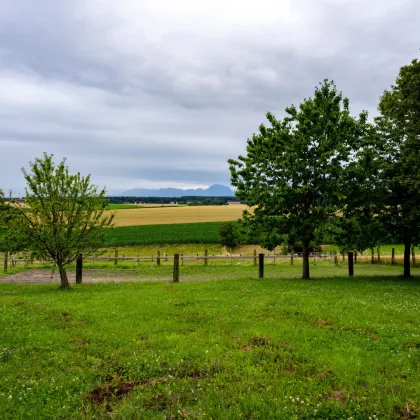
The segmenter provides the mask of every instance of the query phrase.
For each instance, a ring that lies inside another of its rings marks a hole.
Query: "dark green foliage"
[[[403,66],[400,71],[395,84],[390,91],[386,91],[381,98],[379,105],[381,116],[377,119],[378,129],[383,138],[389,146],[390,153],[384,157],[383,164],[382,181],[386,188],[383,198],[383,220],[388,226],[393,235],[402,239],[405,245],[405,263],[404,276],[410,276],[410,248],[413,243],[418,243],[420,236],[420,61],[414,60],[411,65]]]
[[[197,196],[167,197],[148,197],[126,196],[119,196],[115,197],[109,197],[110,203],[113,204],[135,203],[137,202],[159,204],[169,204],[172,202],[177,202],[180,204],[186,204],[188,201],[190,205],[223,205],[230,201],[235,201],[237,198],[226,196],[227,197]]]
[[[11,200],[10,198],[6,200],[2,190],[0,188],[0,251],[9,251],[14,252],[23,250],[29,248],[29,243],[27,239],[18,229],[13,229],[12,217],[17,215],[17,209],[11,204]],[[19,212],[24,212],[28,209],[20,208]]]
[[[290,238],[287,242],[302,244],[305,262],[303,270],[303,278],[309,278],[309,265],[308,260],[309,244],[315,237],[318,231],[333,218],[344,205],[343,194],[341,188],[345,172],[344,165],[351,160],[353,150],[360,145],[366,131],[366,113],[362,113],[357,119],[350,115],[348,99],[344,98],[332,82],[326,81],[315,90],[314,98],[305,99],[299,108],[292,106],[286,109],[287,116],[279,121],[269,112],[267,116],[270,126],[261,125],[257,134],[247,141],[247,156],[239,156],[237,160],[229,160],[231,173],[231,184],[237,188],[236,196],[255,207],[254,214],[245,213],[244,220],[257,234],[261,244],[271,249],[283,242],[286,236]]]
[[[220,225],[219,229],[219,233],[220,241],[221,245],[226,246],[230,248],[234,248],[235,246],[239,245],[240,241],[240,233],[238,225],[236,222],[225,222]]]

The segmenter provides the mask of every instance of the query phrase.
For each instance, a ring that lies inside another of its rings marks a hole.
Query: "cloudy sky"
[[[317,83],[330,77],[350,100],[354,114],[365,108],[374,116],[379,96],[395,79],[400,67],[420,55],[420,2],[414,0],[216,0],[0,0],[0,188],[22,191],[24,184],[20,169],[44,152],[53,153],[59,161],[64,156],[72,170],[92,174],[94,182],[114,192],[136,187],[203,187],[215,183],[230,184],[226,160],[243,152],[247,138],[255,131],[269,110],[280,116],[285,107],[312,94]]]

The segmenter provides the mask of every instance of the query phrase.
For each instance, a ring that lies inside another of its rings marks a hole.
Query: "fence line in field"
[[[210,260],[226,260],[232,263],[236,260],[253,260],[253,265],[260,265],[260,276],[263,271],[264,260],[272,260],[274,264],[279,260],[290,260],[290,264],[294,264],[295,259],[303,259],[302,253],[288,254],[289,255],[270,253],[267,254],[261,253],[257,255],[257,250],[254,249],[253,255],[228,255],[209,255],[207,250],[204,251],[204,255],[191,255],[175,254],[171,256],[165,253],[163,255],[158,250],[156,255],[146,256],[140,256],[139,252],[136,256],[119,256],[118,249],[115,249],[113,256],[94,255],[78,258],[77,267],[82,267],[83,261],[90,262],[94,265],[96,261],[112,261],[116,266],[119,262],[130,261],[134,261],[138,263],[145,261],[155,262],[159,266],[162,260],[168,262],[170,259],[176,266],[176,258],[183,265],[184,261],[193,260],[202,260],[207,267]],[[6,252],[3,254],[4,268],[4,272],[7,272],[8,268],[14,267],[19,263],[23,263],[25,267],[37,265],[52,264],[53,260],[41,260],[32,258],[24,253],[17,253],[18,258],[15,257],[16,254]],[[369,255],[358,256],[357,253],[348,252],[347,259],[349,268],[359,261],[371,261],[372,264],[386,262],[393,264],[402,259],[396,256],[394,247],[393,247],[391,257],[380,256],[379,249],[376,258],[374,252]],[[319,260],[333,259],[336,266],[339,260],[345,261],[347,256],[343,253],[339,255],[332,253],[313,252],[309,254],[309,259],[314,261]],[[413,253],[413,264],[415,264],[415,256]]]

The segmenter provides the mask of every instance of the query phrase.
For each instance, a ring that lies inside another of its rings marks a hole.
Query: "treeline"
[[[253,241],[271,250],[282,243],[292,247],[301,246],[304,258],[303,278],[309,278],[309,249],[315,243],[321,241],[334,244],[344,251],[372,248],[391,241],[404,244],[404,276],[410,276],[410,248],[420,242],[420,62],[415,60],[409,65],[402,67],[394,85],[380,97],[378,107],[379,115],[370,122],[367,111],[355,116],[351,116],[349,100],[340,93],[333,82],[326,80],[317,87],[313,97],[307,98],[298,106],[293,105],[285,109],[285,117],[279,120],[271,113],[267,114],[268,125],[260,125],[258,132],[247,141],[246,155],[230,160],[231,183],[236,189],[237,197],[254,207],[254,212],[245,214],[242,223],[242,230],[251,237]]]
[[[108,197],[110,204],[119,204],[128,203],[132,204],[136,203],[157,204],[166,204],[175,203],[189,205],[224,205],[229,202],[238,201],[237,197],[216,197],[212,196],[208,197],[187,196],[179,197],[147,197],[121,196],[112,196]]]

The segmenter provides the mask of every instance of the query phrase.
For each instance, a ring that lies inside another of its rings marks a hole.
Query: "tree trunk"
[[[77,256],[76,263],[76,284],[80,284],[82,283],[83,267],[83,258],[82,254],[80,254]]]
[[[61,282],[61,288],[63,289],[67,289],[69,288],[69,284],[67,274],[65,269],[63,265],[59,264],[61,265],[58,265]]]
[[[303,256],[303,272],[302,279],[310,279],[309,264],[309,241],[305,240],[302,240]]]
[[[410,258],[411,244],[411,240],[407,239],[405,239],[404,244],[404,277],[410,277],[411,275]]]

